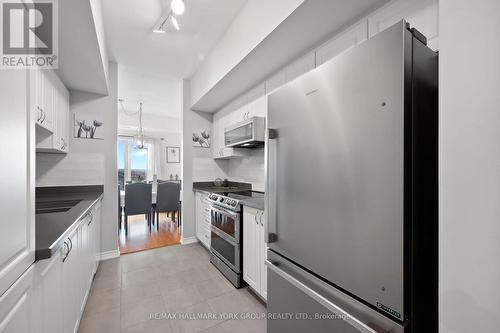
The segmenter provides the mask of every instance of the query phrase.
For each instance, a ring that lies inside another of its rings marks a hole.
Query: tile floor
[[[266,311],[265,306],[246,288],[236,290],[209,261],[208,253],[199,243],[189,245],[177,245],[124,255],[119,258],[101,262],[92,287],[80,325],[79,333],[137,333],[141,332],[154,333],[184,332],[225,333],[247,332],[252,333],[266,332],[266,323],[263,317]],[[189,319],[200,315],[206,317],[197,320]],[[179,318],[180,315],[189,317]]]

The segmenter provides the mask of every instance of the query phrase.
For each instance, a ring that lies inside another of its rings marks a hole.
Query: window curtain
[[[162,179],[163,174],[162,171],[162,148],[161,141],[157,139],[151,139],[146,141],[148,152],[148,163],[146,175],[148,181],[152,181],[156,174],[157,179]]]

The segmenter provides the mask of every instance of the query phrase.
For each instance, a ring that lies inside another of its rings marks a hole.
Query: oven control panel
[[[220,206],[234,210],[238,210],[239,205],[239,201],[225,196],[213,193],[211,193],[208,198],[210,202]]]

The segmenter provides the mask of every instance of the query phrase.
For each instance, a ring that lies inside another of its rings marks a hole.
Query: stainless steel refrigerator
[[[266,145],[267,173],[266,210],[268,214],[267,236],[268,246],[268,333],[299,332],[380,333],[384,332],[425,333],[437,332],[438,292],[438,176],[438,98],[437,85],[438,55],[426,46],[425,37],[402,21],[285,86],[269,96]]]

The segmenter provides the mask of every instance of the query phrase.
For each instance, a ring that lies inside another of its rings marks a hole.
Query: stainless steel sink
[[[37,202],[35,210],[36,214],[41,214],[61,212],[65,212],[69,210],[73,207],[77,205],[82,200],[61,200],[59,201],[58,201]]]

